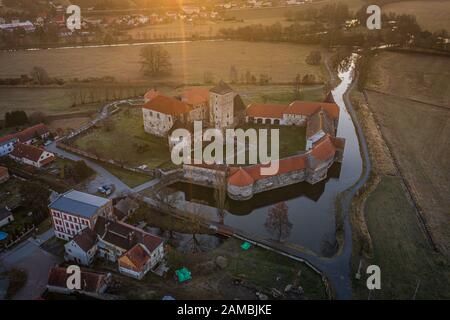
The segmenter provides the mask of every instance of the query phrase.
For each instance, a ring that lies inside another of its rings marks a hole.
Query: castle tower
[[[221,130],[225,128],[233,126],[234,118],[234,100],[235,94],[232,88],[224,82],[220,80],[220,83],[216,86],[210,90],[210,124],[216,128]]]

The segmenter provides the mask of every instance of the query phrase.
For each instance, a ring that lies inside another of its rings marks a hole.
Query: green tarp
[[[181,282],[180,283],[191,279],[191,273],[187,268],[183,267],[183,268],[176,270],[175,272],[179,282]]]
[[[248,250],[251,246],[252,245],[248,242],[244,242],[241,246],[242,249],[244,250]]]

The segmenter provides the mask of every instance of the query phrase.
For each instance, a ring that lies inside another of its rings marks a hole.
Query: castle
[[[204,88],[192,88],[184,92],[180,96],[174,97],[168,97],[156,90],[150,90],[145,96],[145,103],[142,109],[143,113],[144,128],[145,132],[162,137],[167,137],[170,133],[172,129],[178,125],[188,126],[195,121],[203,121],[211,126],[221,130],[228,128],[232,128],[237,122],[235,108],[236,93],[225,83],[222,80],[218,85],[209,90]]]
[[[211,165],[183,165],[183,180],[190,183],[211,187],[216,187],[225,179],[227,186],[227,192],[229,197],[235,200],[248,200],[255,194],[305,181],[311,184],[324,180],[327,176],[328,170],[334,163],[342,161],[345,147],[345,139],[336,137],[337,129],[339,121],[340,109],[328,95],[327,102],[313,102],[295,101],[288,105],[270,104],[250,104],[241,115],[236,107],[238,95],[225,83],[221,81],[217,86],[209,90],[202,88],[194,88],[186,91],[178,97],[167,97],[155,90],[150,91],[145,95],[146,103],[143,107],[144,128],[146,132],[159,136],[168,137],[171,131],[179,125],[187,126],[197,120],[202,120],[212,127],[222,130],[234,127],[240,123],[291,126],[306,126],[306,151],[300,151],[295,155],[277,160],[279,169],[277,174],[268,176],[261,174],[261,168],[268,165],[259,164],[247,166]]]

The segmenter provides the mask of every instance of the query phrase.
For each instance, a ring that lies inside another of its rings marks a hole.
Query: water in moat
[[[228,213],[225,217],[224,223],[228,225],[263,238],[274,238],[265,228],[265,224],[270,208],[278,202],[285,202],[288,207],[289,222],[293,225],[286,241],[306,248],[320,255],[329,256],[333,255],[336,250],[336,198],[338,194],[348,188],[356,182],[362,173],[362,161],[359,144],[354,125],[344,102],[344,95],[352,80],[354,65],[350,64],[345,71],[340,72],[339,77],[341,82],[332,92],[334,99],[341,110],[337,135],[346,139],[344,158],[342,164],[335,163],[330,169],[326,180],[314,185],[309,184],[305,182],[256,195],[248,201],[235,201],[228,199],[226,204]],[[214,206],[213,189],[185,184],[176,184],[177,188],[185,192],[186,200],[207,204]]]

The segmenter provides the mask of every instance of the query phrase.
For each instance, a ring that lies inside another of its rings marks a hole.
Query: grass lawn
[[[98,164],[102,166],[111,173],[131,188],[132,188],[136,187],[153,179],[151,176],[146,175],[139,173],[133,172],[129,170],[123,169],[114,165],[106,164],[103,162],[98,162]]]
[[[414,208],[405,194],[399,178],[385,176],[372,194],[368,197],[365,207],[365,215],[373,244],[374,258],[368,261],[367,264],[375,264],[381,267],[381,290],[374,290],[371,294],[371,299],[412,299],[418,281],[420,284],[416,299],[450,299],[450,262],[441,255],[432,252],[418,223],[418,219]],[[363,276],[359,281],[354,280],[354,296],[361,299],[367,299],[368,291],[365,285],[365,272],[361,272]],[[356,270],[358,261],[354,261],[354,270]]]
[[[77,91],[76,89],[60,88],[32,88],[10,87],[0,87],[0,111],[0,118],[3,118],[5,112],[17,110],[23,110],[30,114],[30,113],[39,111],[49,115],[58,114],[67,114],[87,111],[88,112],[96,112],[102,104],[94,103],[81,106],[73,107],[74,100],[71,96],[71,92]]]
[[[249,124],[241,127],[242,129],[253,128],[257,130],[262,129],[275,129],[279,130],[279,152],[280,158],[291,156],[305,150],[306,144],[306,126],[285,126],[253,124]],[[268,150],[270,153],[271,147],[270,130],[268,133]]]
[[[170,159],[170,154],[166,139],[150,135],[144,132],[143,126],[142,113],[141,109],[128,109],[120,112],[110,117],[111,130],[105,129],[104,123],[86,135],[79,138],[75,141],[75,145],[79,148],[94,153],[103,158],[110,159],[133,166],[147,165],[152,168],[157,167]],[[140,145],[147,150],[139,153],[137,149]],[[115,174],[122,175],[122,172],[116,170]]]
[[[275,288],[283,292],[286,285],[291,284],[298,280],[298,285],[302,286],[308,299],[327,299],[326,292],[320,276],[304,264],[268,250],[253,246],[247,251],[243,251],[239,246],[243,243],[236,239],[230,238],[222,244],[219,249],[224,250],[235,254],[231,260],[227,269],[232,275],[245,279],[258,287],[268,289]],[[302,273],[297,277],[299,271]],[[276,281],[278,276],[280,280]]]
[[[437,31],[443,29],[449,29],[450,6],[447,1],[431,0],[423,0],[421,1],[406,1],[390,3],[382,7],[383,12],[387,14],[391,12],[398,14],[411,14],[416,16],[417,20],[421,27],[431,32]]]

